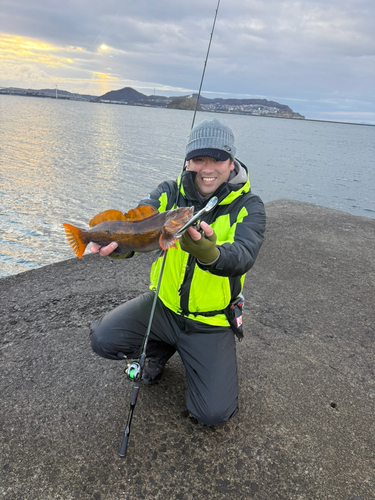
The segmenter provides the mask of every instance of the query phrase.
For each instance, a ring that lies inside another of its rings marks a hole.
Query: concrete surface
[[[127,458],[119,458],[118,453],[128,413],[132,385],[123,374],[124,363],[102,360],[91,352],[87,325],[94,318],[147,289],[151,256],[139,256],[124,263],[89,255],[80,260],[76,258],[0,280],[1,446],[0,497],[9,500],[56,500],[61,499],[128,500],[149,499],[364,500],[375,499],[375,390],[374,367],[375,273],[375,220],[298,202],[281,200],[266,205],[268,220],[266,240],[254,269],[246,276],[245,341],[237,344],[240,386],[240,412],[233,421],[218,428],[205,427],[186,416],[184,400],[185,383],[183,366],[177,355],[167,365],[163,380],[156,386],[141,388],[133,420]]]

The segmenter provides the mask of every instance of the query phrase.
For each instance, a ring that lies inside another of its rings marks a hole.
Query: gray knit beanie
[[[235,159],[236,149],[234,145],[234,136],[232,130],[226,125],[216,119],[211,120],[205,120],[194,127],[191,131],[186,148],[186,160],[189,160],[195,157],[202,156],[208,156],[225,162],[228,158]]]

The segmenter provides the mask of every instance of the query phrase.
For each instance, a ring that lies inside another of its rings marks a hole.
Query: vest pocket
[[[191,285],[189,300],[189,311],[194,313],[199,312],[206,312],[224,310],[228,305],[231,299],[231,294],[229,280],[227,277],[222,277],[210,274],[208,271],[203,271],[196,265]]]

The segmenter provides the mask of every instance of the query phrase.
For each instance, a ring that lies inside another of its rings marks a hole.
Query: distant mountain
[[[175,98],[171,98],[163,96],[152,95],[148,96],[144,94],[137,91],[130,87],[126,87],[116,91],[111,91],[101,96],[96,98],[97,101],[104,102],[108,102],[108,101],[120,103],[144,106],[161,107],[165,107]]]
[[[86,94],[79,94],[57,89],[48,89],[38,90],[14,88],[4,88],[0,89],[0,94],[9,94],[30,96],[34,97],[55,98],[57,93],[58,99],[83,100],[100,103],[125,104],[144,106],[180,109],[195,109],[196,98],[199,96],[195,94],[179,97],[168,97],[156,95],[152,95],[148,96],[130,87],[108,92],[100,97]],[[210,99],[200,96],[199,101],[198,110],[213,112],[252,115],[285,118],[304,119],[305,117],[293,111],[289,106],[281,104],[277,102],[264,99],[228,99],[218,98]]]
[[[125,101],[130,102],[143,100],[148,98],[146,95],[139,92],[130,87],[126,87],[119,90],[109,92],[99,97],[100,100]]]

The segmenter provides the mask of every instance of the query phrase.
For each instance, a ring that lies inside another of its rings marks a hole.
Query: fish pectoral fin
[[[177,248],[175,243],[176,239],[172,234],[164,232],[160,237],[159,240],[159,244],[162,249],[162,250],[166,251],[170,248]]]
[[[91,227],[95,226],[104,222],[116,220],[124,220],[126,219],[125,215],[121,212],[117,210],[111,209],[104,211],[96,215],[90,220],[89,225]]]
[[[87,245],[84,240],[84,236],[86,232],[85,230],[78,228],[70,224],[63,224],[68,241],[71,246],[79,259],[83,256]]]
[[[159,214],[158,210],[153,207],[154,206],[149,205],[145,205],[143,206],[137,207],[128,211],[128,212],[124,214],[124,219],[127,220],[131,220],[135,221],[138,220],[142,220],[153,216]]]

